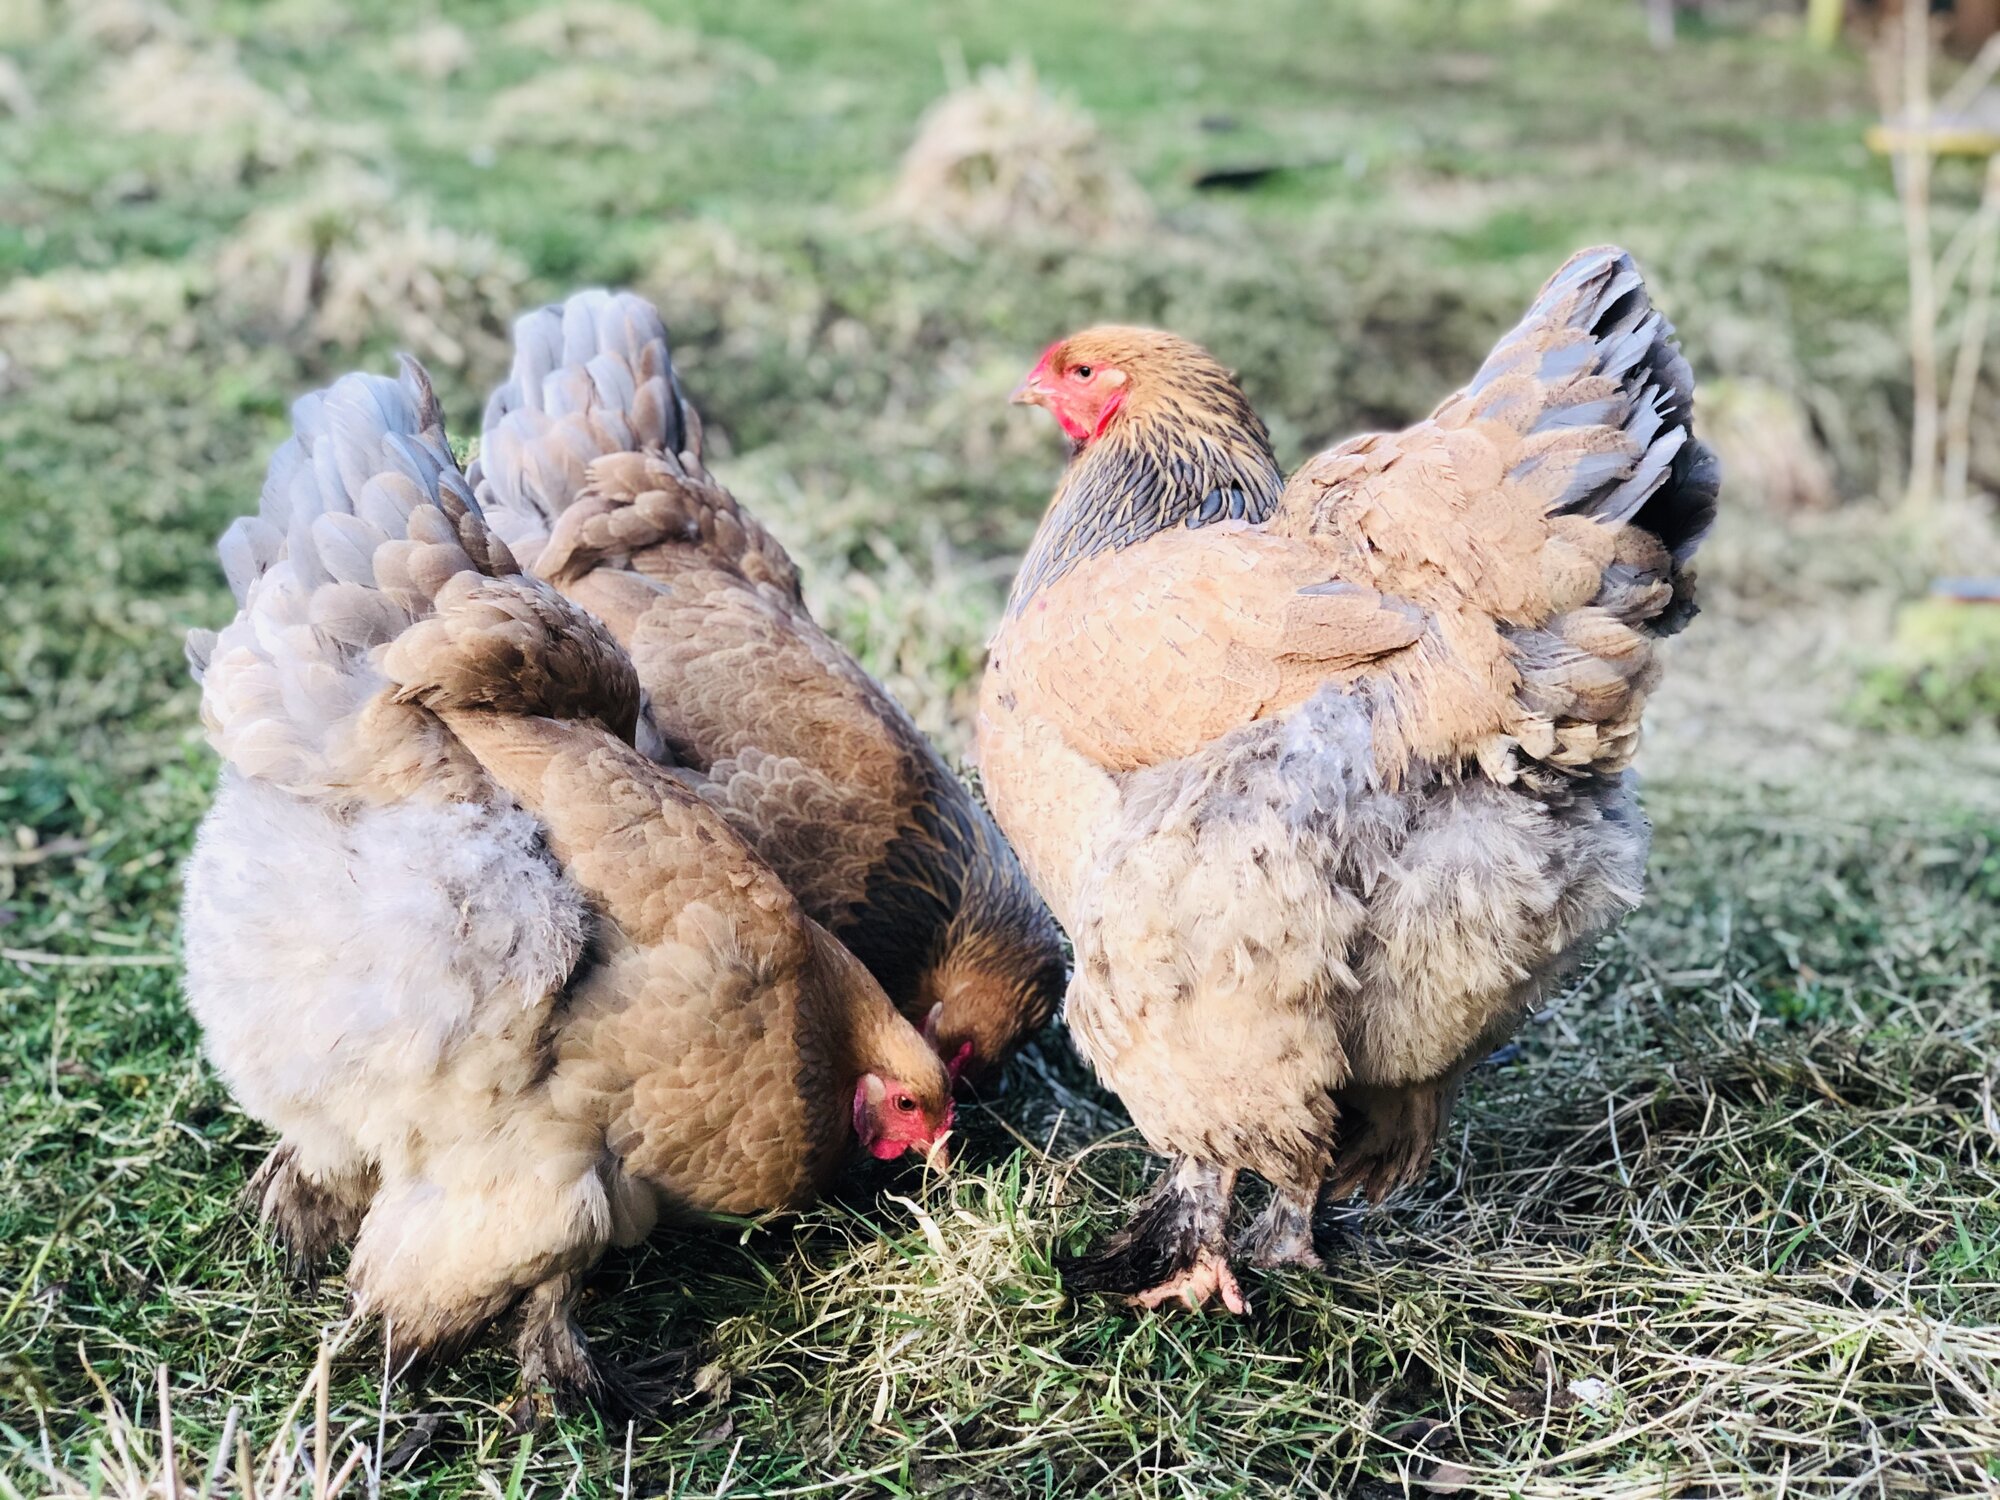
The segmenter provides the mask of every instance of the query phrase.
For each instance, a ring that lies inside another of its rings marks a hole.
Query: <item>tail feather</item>
[[[1666,551],[1675,580],[1715,521],[1721,471],[1712,451],[1693,435],[1694,380],[1670,322],[1652,305],[1640,272],[1627,252],[1607,247],[1580,252],[1552,277],[1518,326],[1501,339],[1471,384],[1438,414],[1451,426],[1484,420],[1511,426],[1524,435],[1507,484],[1542,500],[1547,514],[1578,514],[1609,525],[1633,525],[1657,539]],[[1658,635],[1677,629],[1693,614],[1687,589],[1675,586],[1674,602],[1649,621]]]
[[[1552,523],[1542,576],[1573,578],[1575,587],[1552,592],[1553,615],[1538,624],[1506,631],[1519,683],[1511,735],[1528,757],[1560,773],[1615,772],[1628,764],[1637,744],[1641,712],[1659,667],[1651,642],[1681,629],[1695,615],[1692,556],[1715,521],[1721,471],[1712,451],[1694,436],[1694,379],[1667,319],[1653,306],[1635,264],[1622,250],[1600,249],[1578,253],[1550,280],[1519,326],[1500,343],[1467,390],[1446,407],[1453,420],[1509,423],[1525,434],[1502,486],[1523,503],[1538,504]]]
[[[189,664],[203,687],[202,713],[212,744],[238,771],[301,795],[356,791],[451,753],[437,724],[421,713],[384,711],[397,686],[382,668],[384,651],[445,605],[459,603],[477,582],[514,577],[519,570],[507,546],[488,529],[470,485],[451,456],[435,394],[422,368],[406,360],[399,379],[353,374],[295,403],[293,436],[273,455],[256,513],[232,524],[217,547],[240,610],[222,631],[189,633]],[[548,638],[590,657],[608,644],[595,624],[548,593],[542,637],[525,637],[505,667],[546,688],[549,711],[630,723],[637,695],[611,671],[577,671]],[[518,706],[532,702],[532,688],[486,695]]]
[[[511,378],[488,402],[481,453],[471,472],[481,504],[527,568],[564,586],[604,566],[654,572],[647,558],[669,548],[675,564],[692,558],[733,570],[753,584],[769,584],[798,599],[798,573],[784,549],[712,478],[701,461],[702,426],[675,373],[664,327],[654,307],[634,294],[590,290],[525,316],[516,325],[516,354]]]
[[[481,452],[471,471],[476,490],[494,525],[530,567],[554,522],[585,492],[591,461],[612,453],[645,452],[700,456],[701,425],[678,382],[665,329],[655,308],[637,295],[591,289],[523,316],[515,325],[515,356],[509,380],[492,394],[485,413]]]

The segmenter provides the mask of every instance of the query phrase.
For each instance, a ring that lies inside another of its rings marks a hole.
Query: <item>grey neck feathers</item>
[[[1089,558],[1133,544],[1175,526],[1197,527],[1225,520],[1264,522],[1274,512],[1283,484],[1263,423],[1246,406],[1234,421],[1196,427],[1183,420],[1142,420],[1123,424],[1073,458],[1014,582],[1007,613],[1016,613],[1028,599]]]

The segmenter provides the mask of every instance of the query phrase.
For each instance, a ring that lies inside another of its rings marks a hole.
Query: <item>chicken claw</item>
[[[1198,1250],[1193,1264],[1167,1281],[1128,1297],[1128,1305],[1155,1310],[1177,1299],[1188,1311],[1199,1312],[1219,1293],[1224,1310],[1239,1316],[1249,1315],[1250,1304],[1243,1294],[1232,1270],[1223,1256],[1204,1247]]]

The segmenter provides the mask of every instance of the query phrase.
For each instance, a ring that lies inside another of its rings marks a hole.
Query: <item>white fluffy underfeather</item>
[[[473,803],[363,806],[300,798],[227,770],[187,870],[184,927],[189,995],[211,1058],[245,1108],[289,1136],[308,1129],[318,1139],[346,1137],[363,1155],[378,1155],[383,1121],[404,1112],[403,1091],[426,1092],[447,1072],[499,1082],[537,1067],[540,1024],[582,955],[590,918],[585,900],[544,849],[537,821],[516,807]]]

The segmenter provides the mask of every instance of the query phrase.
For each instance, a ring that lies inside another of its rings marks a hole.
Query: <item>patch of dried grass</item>
[[[456,369],[504,361],[508,323],[525,297],[526,265],[489,237],[437,226],[421,203],[413,203],[383,179],[344,165],[297,198],[251,215],[220,249],[216,275],[232,314],[256,327],[349,350],[381,337],[438,365]]]
[[[84,1361],[101,1400],[85,1463],[79,1470],[57,1462],[45,1428],[39,1450],[16,1451],[14,1458],[39,1481],[48,1500],[179,1500],[191,1494],[201,1500],[233,1495],[241,1500],[335,1500],[355,1489],[380,1494],[387,1450],[387,1412],[338,1413],[331,1398],[334,1353],[352,1330],[352,1322],[323,1339],[313,1373],[294,1397],[267,1444],[254,1444],[240,1421],[240,1408],[232,1405],[206,1462],[177,1440],[173,1375],[165,1364],[156,1369],[150,1414],[142,1401],[129,1411]],[[0,1474],[0,1491],[17,1498],[22,1492]],[[309,1424],[300,1420],[311,1402]]]
[[[981,1494],[1045,1463],[1064,1478],[1049,1493],[1468,1494],[1623,1500],[1663,1494],[1736,1494],[1781,1471],[1795,1497],[1997,1492],[1985,1462],[2000,1446],[2000,1336],[1991,1281],[1956,1264],[2000,1189],[1991,1016],[1932,1012],[1881,1038],[1843,1030],[1781,1035],[1751,1009],[1710,1013],[1686,1031],[1652,1009],[1635,1028],[1629,996],[1618,1048],[1586,1016],[1526,1066],[1478,1079],[1434,1179],[1395,1208],[1336,1224],[1329,1274],[1258,1277],[1256,1318],[1237,1324],[1149,1316],[1061,1296],[1049,1250],[1107,1225],[1152,1170],[1061,1042],[1044,1041],[1016,1066],[1013,1096],[967,1113],[970,1171],[863,1209],[833,1207],[763,1257],[776,1279],[759,1309],[721,1321],[713,1336],[739,1402],[797,1413],[786,1433],[820,1483],[914,1447],[919,1491]]]
[[[186,42],[191,30],[182,15],[160,0],[71,0],[65,7],[71,35],[96,47],[120,54],[130,53],[152,42]]]
[[[198,165],[233,174],[247,166],[275,169],[293,165],[315,147],[313,124],[242,71],[231,48],[221,43],[197,45],[172,37],[159,36],[143,41],[106,66],[96,88],[112,127],[127,134],[164,136],[187,142]]]
[[[775,74],[768,60],[738,42],[706,37],[691,27],[668,26],[650,11],[616,0],[572,0],[535,9],[506,25],[501,36],[510,45],[548,57],[612,64],[628,69],[660,69],[729,70],[767,79]],[[654,80],[670,87],[672,80]]]
[[[644,136],[660,125],[711,105],[726,87],[743,80],[767,80],[774,74],[769,61],[740,44],[707,37],[691,28],[668,26],[647,11],[612,0],[573,0],[567,4],[534,9],[509,25],[502,35],[510,45],[556,60],[556,64],[503,92],[490,105],[487,134],[496,144],[552,147],[606,147]]]
[[[456,76],[475,61],[476,48],[469,34],[456,24],[440,19],[434,19],[399,31],[386,48],[386,59],[392,67],[418,76],[430,82],[441,82]]]
[[[1699,391],[1699,420],[1703,436],[1721,457],[1732,503],[1755,503],[1780,514],[1830,509],[1838,503],[1832,465],[1814,433],[1809,416],[1800,402],[1769,382],[1746,378],[1707,381]]]
[[[178,262],[140,261],[101,271],[67,268],[38,277],[20,277],[0,287],[0,383],[85,362],[171,353],[184,358],[196,336],[191,311],[210,288],[205,274]]]
[[[717,79],[708,71],[688,68],[664,79],[600,63],[575,63],[554,67],[500,93],[490,104],[487,131],[495,145],[555,148],[601,148],[641,141],[663,123],[708,107],[716,95]]]
[[[1778,786],[1850,778],[1874,796],[1893,785],[1936,790],[1937,742],[1862,727],[1846,711],[1860,681],[1891,649],[1898,610],[1941,572],[2000,573],[2000,529],[1988,504],[1943,507],[1921,522],[1869,504],[1782,516],[1731,503],[1735,481],[1726,475],[1722,519],[1699,557],[1701,616],[1667,646],[1665,678],[1649,706],[1642,771],[1679,778]],[[1967,744],[1956,752],[1973,758],[1962,773],[1977,779],[2000,775],[2000,758]]]
[[[1023,232],[1057,230],[1084,237],[1142,228],[1152,220],[1151,206],[1136,182],[1113,161],[1095,121],[1081,106],[1044,88],[1029,60],[1018,59],[1007,67],[984,68],[975,79],[960,82],[925,113],[884,208],[894,217],[949,238],[989,239]]]

